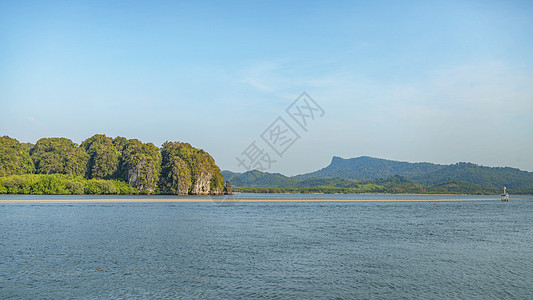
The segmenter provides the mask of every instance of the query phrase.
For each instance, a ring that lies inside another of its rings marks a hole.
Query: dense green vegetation
[[[114,144],[114,140],[111,138],[101,134],[98,134],[83,141],[80,146],[86,151],[89,156],[86,175],[87,178],[94,178],[103,179],[116,178],[119,166],[119,159],[121,156],[121,151],[118,151]]]
[[[80,176],[84,176],[86,172],[89,155],[75,143],[68,139],[64,138],[41,138],[30,151],[31,158],[35,164],[36,173],[41,174],[67,174]]]
[[[7,136],[2,136],[4,137],[0,137],[0,177],[5,176],[11,175],[33,173],[35,169],[34,164],[29,154],[29,149],[24,144],[20,143],[15,139],[13,139]]]
[[[158,193],[181,194],[222,194],[224,188],[221,174],[212,157],[206,152],[185,143],[176,143],[166,142],[161,150],[151,143],[144,143],[138,140],[121,137],[111,138],[100,133],[85,140],[79,146],[67,138],[43,138],[37,141],[35,145],[28,143],[21,143],[16,140],[6,136],[0,138],[0,193],[45,194],[147,194]],[[165,158],[164,171],[162,177],[162,154]],[[179,189],[174,183],[176,182],[186,187]]]
[[[38,174],[27,174],[23,175],[13,175],[4,177],[0,177],[0,194],[31,194],[40,195],[73,194],[137,194],[138,191],[125,182],[116,180],[86,179],[80,176],[59,174],[52,174],[48,175]]]

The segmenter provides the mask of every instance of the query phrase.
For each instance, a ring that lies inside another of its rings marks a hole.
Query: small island
[[[185,142],[165,142],[160,149],[151,143],[144,143],[136,139],[127,139],[123,137],[110,138],[103,134],[97,134],[85,140],[79,145],[66,138],[41,138],[35,144],[23,143],[7,136],[0,137],[0,194],[35,194],[39,195],[68,194],[156,194],[183,195],[219,195],[231,193],[224,185],[222,174],[213,158],[204,150],[195,148]]]

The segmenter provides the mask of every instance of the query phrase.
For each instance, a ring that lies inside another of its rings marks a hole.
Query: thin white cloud
[[[37,120],[32,116],[27,116],[27,120],[31,122],[33,124],[40,126],[41,124],[41,122]]]
[[[268,61],[264,61],[256,64],[242,71],[242,81],[261,91],[266,92],[271,92],[279,89],[280,82],[279,80],[279,76],[274,75],[280,73],[280,64]]]

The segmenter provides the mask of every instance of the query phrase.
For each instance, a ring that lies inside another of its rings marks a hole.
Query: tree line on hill
[[[0,193],[27,194],[157,194],[195,195],[223,194],[225,189],[221,173],[213,158],[205,150],[194,148],[189,143],[177,142],[165,142],[160,149],[151,143],[144,143],[136,139],[127,139],[123,137],[110,138],[103,134],[97,134],[85,140],[79,145],[66,138],[41,138],[35,144],[23,143],[7,136],[0,137]]]

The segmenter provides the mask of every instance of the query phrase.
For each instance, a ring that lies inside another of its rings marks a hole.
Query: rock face
[[[142,159],[139,163],[128,170],[128,183],[133,187],[142,192],[150,194],[154,192],[156,188],[155,182],[157,182],[157,171],[154,165],[148,165],[146,159]]]
[[[218,195],[223,194],[224,190],[222,176],[220,170],[216,165],[213,158],[209,154],[203,150],[194,148],[189,143],[173,142],[166,142],[163,146],[161,150],[162,161],[161,166],[161,174],[159,182],[159,186],[162,193],[166,194],[187,195]]]
[[[183,161],[180,157],[176,156],[169,156],[168,159],[168,163],[166,162],[168,170],[162,170],[168,172],[165,176],[161,176],[162,188],[164,192],[169,194],[184,195],[188,195],[192,185],[190,169],[188,167],[185,161]]]
[[[233,195],[231,183],[230,181],[226,181],[226,183],[223,191],[225,195]]]
[[[150,194],[156,191],[161,165],[161,156],[157,147],[150,143],[145,144],[132,138],[125,146],[121,158],[121,169],[122,177],[133,187],[142,193]]]
[[[194,184],[191,190],[191,194],[196,195],[207,195],[211,194],[211,190],[210,183],[212,175],[211,173],[201,173],[196,179]]]

